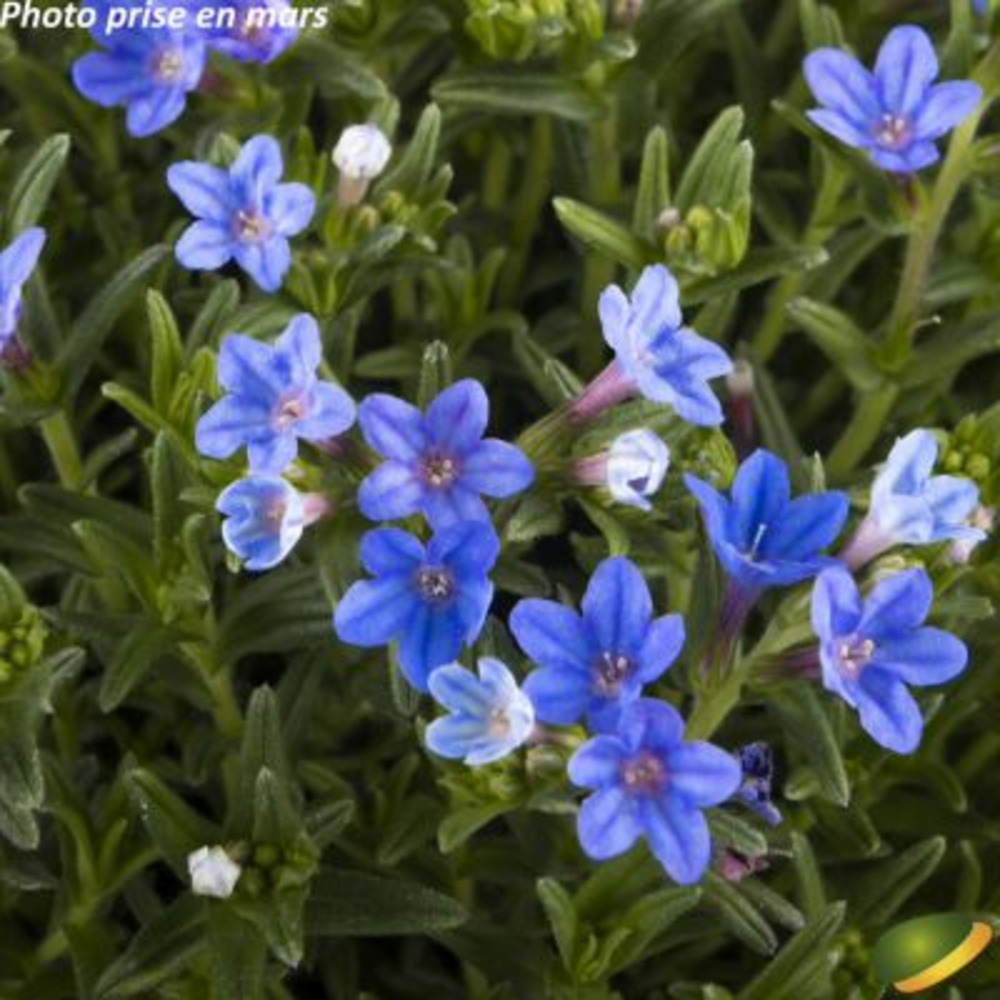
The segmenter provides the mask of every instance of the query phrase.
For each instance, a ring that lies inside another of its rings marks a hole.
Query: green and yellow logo
[[[996,920],[954,913],[946,913],[919,917],[894,927],[879,939],[872,955],[876,973],[881,981],[903,994],[920,993],[946,981],[977,959],[993,942],[998,928]]]

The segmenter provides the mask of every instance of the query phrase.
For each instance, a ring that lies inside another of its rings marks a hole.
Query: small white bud
[[[189,855],[187,861],[192,891],[197,895],[221,899],[225,899],[230,897],[242,873],[242,867],[231,858],[222,846],[203,846]]]
[[[952,543],[949,549],[948,556],[951,563],[957,565],[964,565],[968,563],[976,547],[981,543],[981,539],[969,538],[960,538]],[[995,510],[980,504],[973,513],[970,519],[970,526],[988,534],[993,531],[995,519]]]
[[[342,205],[359,204],[366,192],[369,183],[383,172],[392,154],[392,147],[388,139],[378,126],[372,122],[348,127],[342,133],[332,153],[332,159],[340,174],[339,200]]]
[[[668,446],[654,433],[646,429],[637,429],[623,434],[615,439],[608,454],[607,465],[607,486],[613,498],[618,502],[648,511],[652,506],[646,498],[655,494],[660,487],[669,466],[670,454]]]
[[[732,371],[726,377],[727,388],[732,396],[737,399],[752,396],[754,392],[755,379],[752,365],[744,360],[738,360],[734,363]]]

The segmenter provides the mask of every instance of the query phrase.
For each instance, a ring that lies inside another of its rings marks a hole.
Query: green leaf
[[[135,687],[169,655],[172,645],[172,633],[157,620],[145,619],[121,641],[107,664],[102,680],[98,699],[101,710],[107,713],[115,710],[128,696]]]
[[[814,769],[823,795],[831,801],[845,807],[850,800],[850,785],[837,738],[823,702],[810,683],[788,683],[772,693],[769,703],[776,712],[791,745],[800,747]]]
[[[634,269],[641,269],[648,261],[648,253],[640,240],[624,225],[600,211],[568,198],[554,198],[553,203],[557,216],[565,229],[584,243],[615,262]]]
[[[732,813],[722,810],[712,810],[708,815],[709,823],[714,841],[734,849],[746,857],[761,857],[768,853],[768,843],[763,833],[747,821]]]
[[[664,888],[647,893],[626,910],[616,921],[620,927],[630,930],[631,934],[614,951],[605,973],[612,976],[641,960],[658,937],[683,916],[695,908],[702,899],[702,890],[696,887]]]
[[[254,788],[253,805],[253,831],[252,838],[255,843],[260,843],[284,846],[290,845],[302,830],[302,823],[289,797],[287,788],[280,783],[276,775],[268,767],[262,767],[257,775]]]
[[[255,689],[248,705],[240,755],[240,783],[237,801],[233,805],[233,828],[240,836],[249,836],[253,828],[258,776],[267,769],[278,784],[285,785],[289,780],[289,771],[284,747],[277,701],[271,687],[262,686]]]
[[[151,396],[153,406],[161,413],[167,416],[175,384],[182,366],[183,348],[179,331],[172,311],[164,296],[152,289],[147,292],[146,303],[152,342]]]
[[[842,925],[846,910],[845,903],[839,902],[829,906],[819,918],[812,921],[789,941],[766,967],[738,994],[738,1000],[798,1000],[802,997],[812,995],[803,990],[814,971],[814,964],[826,965],[836,935]]]
[[[31,158],[18,176],[7,195],[6,203],[12,207],[7,223],[8,239],[11,239],[41,220],[53,189],[63,169],[71,147],[70,136],[61,133],[52,136],[45,141]]]
[[[437,891],[415,883],[352,871],[324,868],[310,893],[306,916],[307,934],[314,937],[372,937],[434,933],[461,925],[469,918],[466,910],[455,900]]]
[[[438,847],[446,855],[457,849],[479,830],[511,808],[510,804],[503,802],[495,802],[456,809],[449,813],[441,823],[438,830]]]
[[[96,985],[95,995],[102,1000],[147,995],[170,977],[176,977],[205,946],[205,901],[189,893],[185,893],[143,927],[132,939],[123,953],[103,974]]]
[[[396,190],[415,198],[420,190],[431,181],[435,170],[441,127],[441,111],[436,105],[430,104],[422,112],[413,135],[401,158],[376,184],[373,194],[376,198],[383,192]]]
[[[576,964],[577,945],[579,934],[579,923],[572,898],[562,886],[554,879],[546,877],[538,880],[536,884],[536,890],[552,929],[563,964],[567,971],[572,972]]]
[[[748,197],[750,177],[753,159],[753,149],[749,142],[740,140],[745,118],[742,108],[735,106],[722,111],[705,134],[688,162],[676,194],[676,206],[684,216],[697,205],[735,209],[737,205]]]
[[[267,962],[267,951],[258,929],[250,922],[242,918],[228,906],[209,906],[208,911],[208,948],[211,955],[212,985],[212,1000],[264,1000],[264,975]]]
[[[753,950],[763,955],[771,955],[777,950],[778,941],[774,931],[755,905],[740,890],[738,884],[727,881],[711,870],[706,876],[704,884],[704,902],[717,916],[722,925]]]
[[[663,126],[655,126],[648,134],[645,141],[632,222],[632,229],[646,239],[652,240],[656,237],[658,219],[670,202],[669,154],[667,134]]]
[[[121,314],[129,304],[148,274],[166,258],[170,251],[170,247],[160,244],[145,250],[121,269],[89,302],[73,325],[68,338],[57,358],[56,367],[62,373],[66,399],[71,399],[75,395],[96,359],[106,338]]]
[[[44,786],[40,759],[35,740],[33,720],[24,719],[18,702],[3,704],[0,713],[0,826],[0,834],[17,847],[26,850],[33,850],[38,846],[39,832],[34,813],[42,804],[44,797]]]
[[[928,838],[874,865],[872,869],[853,883],[852,916],[860,926],[881,928],[887,925],[906,902],[935,871],[945,854],[947,843],[944,837]]]
[[[821,248],[795,247],[770,247],[762,249],[753,250],[735,267],[716,277],[693,280],[684,286],[682,298],[686,306],[712,301],[788,274],[804,272],[824,265],[828,259],[826,251]]]
[[[441,341],[434,341],[424,349],[421,366],[417,399],[419,408],[424,409],[444,390],[453,382],[453,367],[450,353],[447,345]]]
[[[605,116],[604,104],[583,85],[558,76],[504,69],[495,71],[469,71],[452,74],[439,80],[431,89],[434,100],[447,108],[476,111],[490,114],[523,117],[545,114],[575,122],[589,122]]]
[[[838,368],[852,385],[861,392],[870,392],[883,385],[884,379],[874,361],[873,343],[854,323],[848,316],[836,308],[801,296],[788,304],[787,311],[792,320],[797,323]]]
[[[197,813],[149,770],[137,768],[129,773],[126,780],[126,788],[147,831],[156,846],[181,878],[187,880],[187,856],[202,846],[211,846],[221,843],[221,834],[215,825]]]

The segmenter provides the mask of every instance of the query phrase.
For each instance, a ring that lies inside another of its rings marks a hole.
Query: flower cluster
[[[149,17],[150,3],[136,0],[112,4],[110,0],[88,0],[97,15],[91,33],[103,51],[89,53],[76,60],[72,70],[73,83],[82,95],[104,107],[125,106],[127,131],[134,137],[145,137],[160,131],[178,119],[185,109],[188,94],[198,88],[204,77],[209,52],[215,50],[241,62],[270,62],[295,41],[298,29],[285,26],[284,12],[292,10],[288,0],[194,0],[184,5],[170,5],[164,0],[156,0],[152,6],[160,16]],[[118,29],[111,14],[114,7],[141,15]],[[209,28],[200,28],[198,14],[204,7],[213,10]],[[180,19],[172,17],[174,9],[186,16]]]

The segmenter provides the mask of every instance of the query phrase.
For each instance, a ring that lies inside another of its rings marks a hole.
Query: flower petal
[[[595,655],[578,613],[554,601],[530,598],[519,601],[510,615],[509,626],[521,649],[535,664],[561,672],[580,672],[589,677],[591,662]]]
[[[213,405],[199,420],[195,430],[195,444],[200,455],[217,459],[226,459],[267,427],[268,411],[243,399],[227,395]]]
[[[933,586],[929,576],[923,569],[916,568],[896,573],[880,581],[865,601],[864,612],[859,628],[862,634],[878,643],[906,634],[920,626],[929,614],[933,599]]]
[[[838,112],[862,130],[882,112],[877,98],[875,81],[871,73],[856,59],[845,52],[834,48],[821,48],[809,54],[803,64],[804,73],[808,84],[819,103],[829,109]]]
[[[320,381],[314,384],[310,393],[310,405],[308,413],[295,423],[295,431],[299,437],[312,442],[321,442],[341,435],[353,425],[356,417],[356,408],[353,400],[346,391],[330,382]]]
[[[629,312],[629,301],[623,290],[618,285],[609,285],[602,292],[598,301],[598,310],[604,340],[616,353],[620,350],[624,351],[627,347],[626,330]]]
[[[307,228],[315,212],[316,199],[313,190],[303,183],[286,183],[279,185],[269,192],[264,202],[264,214],[273,224],[277,233],[285,237],[292,237],[298,235]]]
[[[364,516],[374,521],[385,521],[408,517],[421,511],[424,491],[422,483],[408,466],[392,460],[384,463],[366,477],[359,487],[357,498],[359,508]]]
[[[250,440],[248,444],[248,458],[251,471],[255,473],[279,475],[294,461],[298,453],[298,443],[294,433],[276,433]]]
[[[701,741],[677,745],[666,754],[669,792],[682,795],[689,804],[702,807],[714,806],[728,799],[737,791],[742,781],[742,772],[739,764],[732,755],[709,743]]]
[[[593,573],[582,601],[583,617],[587,627],[592,630],[599,652],[635,654],[641,649],[652,615],[652,601],[647,584],[635,564],[623,557],[612,557],[603,561]]]
[[[403,462],[414,462],[427,448],[427,436],[424,429],[423,416],[416,407],[395,397],[385,394],[374,394],[365,398],[358,407],[358,423],[368,445],[384,457]]]
[[[139,97],[150,84],[142,71],[141,58],[126,58],[121,54],[112,55],[104,52],[94,52],[77,59],[72,68],[73,82],[78,91],[90,100],[104,107],[125,105]]]
[[[875,741],[885,748],[901,754],[912,753],[919,745],[923,730],[923,722],[918,705],[902,681],[892,674],[870,664],[862,673],[857,698],[861,725]]]
[[[435,719],[427,728],[424,736],[427,747],[435,754],[450,759],[461,759],[491,743],[486,725],[481,718],[464,715],[452,715]],[[436,669],[432,677],[446,667]]]
[[[730,505],[726,498],[709,484],[690,474],[684,474],[684,483],[695,498],[702,512],[707,533],[718,551],[721,544],[728,539],[728,526],[730,519]]]
[[[186,103],[186,93],[183,89],[175,87],[168,88],[158,87],[141,96],[133,99],[128,104],[126,114],[126,127],[130,135],[139,138],[151,135],[163,129],[177,119],[183,113]]]
[[[635,800],[628,798],[620,788],[612,787],[595,792],[582,803],[577,822],[578,837],[585,854],[596,860],[602,860],[622,854],[633,846],[642,832],[637,813]]]
[[[215,270],[223,266],[232,258],[235,242],[228,227],[214,221],[197,221],[185,229],[175,247],[175,255],[181,265],[191,270]]]
[[[432,671],[455,660],[462,648],[464,640],[462,623],[454,613],[447,610],[431,609],[424,605],[408,622],[400,638],[399,655],[400,666],[406,678],[413,687],[420,691],[427,691],[428,678]]]
[[[472,520],[462,522],[437,531],[428,545],[428,558],[432,563],[447,563],[461,576],[484,577],[493,567],[499,554],[500,542],[491,524],[487,521]]]
[[[568,776],[576,786],[597,789],[618,783],[622,763],[627,753],[620,740],[612,736],[597,736],[587,742],[576,751],[570,759],[568,765]]]
[[[428,682],[430,693],[439,704],[453,712],[480,719],[482,726],[494,705],[494,699],[491,693],[481,681],[470,671],[456,662],[438,667],[430,674]]]
[[[638,800],[642,826],[652,851],[674,881],[682,885],[697,883],[707,870],[711,855],[711,840],[707,822],[701,812],[688,806],[682,799],[670,795],[657,799],[646,797]]]
[[[940,153],[933,142],[916,141],[904,150],[892,151],[874,145],[869,151],[873,162],[883,170],[899,173],[913,173],[937,162],[940,158]]]
[[[811,612],[813,629],[822,642],[828,642],[854,633],[858,628],[862,615],[862,603],[858,589],[850,572],[843,565],[836,565],[822,571],[817,577],[813,590]]]
[[[284,168],[280,146],[276,139],[268,135],[256,135],[244,144],[236,160],[230,168],[230,173],[234,186],[241,196],[239,201],[261,206],[265,195],[280,181]]]
[[[823,130],[848,145],[857,148],[868,148],[871,144],[871,136],[857,123],[840,111],[825,108],[806,111],[807,117]]]
[[[291,252],[288,240],[281,236],[275,236],[261,243],[246,243],[239,241],[234,241],[234,256],[238,264],[255,282],[262,291],[273,293],[279,290],[291,265]]]
[[[893,29],[882,44],[877,57],[874,73],[885,110],[895,114],[911,115],[917,111],[929,87],[937,77],[939,72],[938,60],[931,39],[923,29],[912,25],[903,25]]]
[[[846,493],[831,491],[822,493],[803,495],[790,502],[780,519],[768,524],[767,530],[762,536],[759,551],[763,558],[794,561],[811,557],[831,545],[841,532],[849,511],[849,499]]]
[[[915,136],[922,140],[933,140],[941,137],[961,123],[973,113],[983,98],[982,87],[971,81],[950,81],[932,87],[918,109],[915,125]]]
[[[555,725],[573,725],[585,714],[591,698],[591,683],[589,675],[574,669],[543,668],[530,672],[522,687],[534,706],[537,718],[542,722]]]
[[[763,449],[758,449],[740,465],[733,483],[731,493],[732,517],[735,523],[730,535],[732,541],[743,551],[749,551],[758,541],[758,530],[763,526],[766,530],[761,540],[767,543],[768,535],[780,530],[790,502],[790,489],[787,465],[775,455]]]
[[[437,396],[427,408],[424,425],[431,440],[453,456],[460,456],[473,449],[481,439],[487,425],[489,414],[489,402],[483,386],[475,379],[464,379],[448,387]]]
[[[502,498],[518,493],[531,485],[535,476],[533,464],[517,447],[504,441],[490,438],[477,443],[464,459],[461,472],[462,482],[475,491],[491,497]]]
[[[363,647],[372,647],[388,643],[400,635],[416,615],[420,603],[408,577],[390,576],[371,580],[358,581],[351,586],[337,605],[334,615],[334,628],[341,641]]]
[[[903,637],[894,638],[879,647],[870,665],[887,672],[908,684],[924,686],[946,683],[961,674],[966,668],[968,661],[968,650],[964,643],[951,633],[932,627],[923,627]]]
[[[668,614],[655,619],[650,625],[637,655],[636,676],[643,684],[654,681],[673,665],[685,642],[685,627],[683,618],[677,614]]]
[[[360,550],[360,561],[365,570],[374,575],[409,574],[415,571],[425,558],[425,549],[417,538],[407,532],[397,528],[385,528],[367,532],[361,539]]]
[[[228,172],[216,166],[192,161],[186,161],[169,166],[166,176],[167,185],[192,215],[224,223],[228,231],[234,209]]]
[[[9,294],[27,282],[35,268],[46,240],[46,231],[39,227],[31,227],[18,235],[0,255],[0,295]]]

